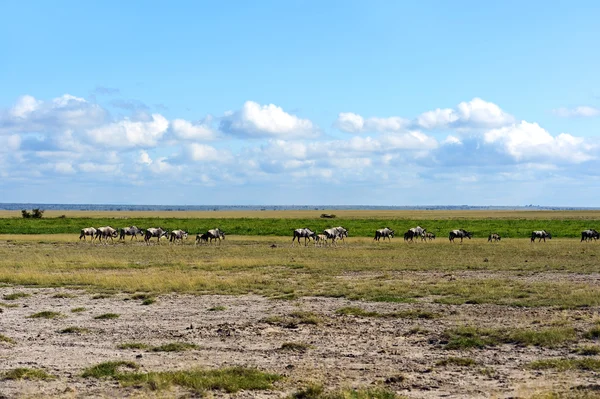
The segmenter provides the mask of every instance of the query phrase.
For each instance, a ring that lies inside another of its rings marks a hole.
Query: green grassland
[[[595,279],[569,278],[599,272],[600,243],[584,243],[571,239],[554,239],[544,243],[532,243],[527,239],[508,239],[498,243],[488,243],[486,239],[465,240],[463,244],[449,243],[447,239],[409,244],[398,238],[388,242],[374,242],[371,238],[350,237],[347,244],[341,244],[337,247],[291,246],[291,237],[230,236],[220,244],[195,245],[192,237],[184,245],[129,243],[101,245],[78,241],[75,235],[0,235],[0,283],[13,285],[78,287],[96,291],[148,292],[153,294],[169,292],[200,294],[258,294],[273,298],[294,298],[313,295],[393,302],[414,301],[430,296],[435,302],[452,304],[473,303],[491,303],[515,306],[556,306],[571,308],[600,305],[600,288]]]
[[[581,231],[590,228],[600,229],[600,215],[594,212],[585,217],[569,215],[562,219],[539,214],[547,218],[530,218],[530,214],[520,215],[514,212],[509,214],[481,213],[479,219],[473,219],[469,213],[439,214],[433,213],[428,217],[423,213],[421,218],[410,217],[407,213],[390,214],[389,218],[383,218],[378,214],[372,215],[366,211],[350,218],[322,219],[315,213],[313,217],[281,217],[277,218],[225,217],[180,218],[170,217],[107,217],[100,215],[93,217],[76,217],[32,219],[12,218],[0,218],[0,234],[78,234],[82,228],[108,225],[117,228],[133,225],[143,228],[160,226],[166,229],[182,229],[194,234],[218,227],[228,235],[267,236],[291,236],[293,229],[307,227],[318,232],[331,227],[342,225],[350,231],[350,235],[356,237],[373,237],[376,229],[387,227],[395,230],[398,236],[410,228],[419,225],[440,237],[447,237],[450,230],[461,228],[472,232],[475,237],[486,237],[493,232],[500,234],[504,238],[530,237],[531,231],[543,229],[552,233],[553,237],[580,237]]]

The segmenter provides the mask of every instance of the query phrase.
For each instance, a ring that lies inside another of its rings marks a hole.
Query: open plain
[[[0,394],[6,397],[177,397],[186,396],[302,398],[366,397],[452,398],[473,397],[572,398],[595,397],[599,394],[600,354],[600,242],[579,242],[579,230],[600,226],[599,212],[511,213],[433,212],[401,213],[338,212],[336,220],[322,220],[317,212],[266,217],[251,215],[168,215],[136,215],[103,214],[53,215],[40,221],[0,218]],[[101,225],[149,227],[159,221],[174,229],[176,224],[204,225],[208,228],[224,225],[227,236],[221,243],[194,245],[195,232],[182,244],[145,244],[141,239],[102,244],[79,240],[78,228]],[[291,227],[336,226],[352,226],[346,243],[325,247],[291,245]],[[416,222],[438,235],[434,241],[405,243],[401,233]],[[447,239],[447,226],[474,228],[475,238],[451,244]],[[384,224],[397,230],[398,236],[389,241],[374,242],[370,233]],[[552,225],[553,240],[531,243],[526,233]],[[251,381],[264,381],[263,385],[230,385],[251,371]],[[199,382],[208,372],[226,372],[209,383]],[[499,231],[502,241],[488,244],[487,234]],[[101,374],[92,372],[95,366],[103,366]]]

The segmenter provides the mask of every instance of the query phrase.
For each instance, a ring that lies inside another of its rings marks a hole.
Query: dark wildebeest
[[[183,240],[188,238],[188,233],[183,230],[174,230],[170,232],[169,237],[169,241],[173,243],[179,242],[183,244]]]
[[[160,238],[168,235],[168,231],[163,229],[162,230],[162,226],[157,228],[148,228],[145,233],[144,237],[144,241],[149,245],[150,245],[150,239],[154,237],[157,237],[157,243],[161,242],[160,241]]]
[[[201,234],[197,234],[196,237],[195,244],[197,245],[203,241],[203,242],[208,243],[209,237],[207,233],[203,233]]]
[[[413,237],[421,237],[422,241],[425,240],[425,234],[426,230],[419,226],[416,227],[408,229],[413,233]]]
[[[449,234],[449,241],[453,243],[455,238],[460,238],[462,243],[464,238],[466,237],[470,239],[472,238],[472,233],[467,231],[463,229],[460,229],[456,230],[452,230]]]
[[[415,235],[414,231],[413,231],[409,229],[409,230],[406,231],[403,236],[404,237],[404,241],[409,241],[413,242]]]
[[[103,227],[99,227],[96,232],[95,238],[96,238],[101,242],[104,237],[105,242],[106,244],[107,239],[110,238],[112,243],[114,241],[113,238],[117,238],[118,234],[117,230],[109,226],[105,226]]]
[[[300,238],[304,238],[305,240],[305,246],[308,246],[307,241],[310,241],[311,238],[315,240],[316,233],[311,230],[308,228],[301,228],[299,229],[295,229],[293,233],[292,246],[293,246],[296,239],[300,245]]]
[[[488,238],[488,242],[493,242],[500,241],[501,239],[501,237],[496,233],[491,233]]]
[[[131,227],[120,228],[119,231],[119,238],[120,240],[124,240],[127,235],[131,236],[131,241],[135,237],[137,241],[137,235],[139,234],[144,237],[144,230],[140,229],[135,226],[129,226]]]
[[[86,242],[86,236],[91,236],[91,238],[92,242],[95,238],[95,234],[96,236],[97,229],[93,227],[89,227],[87,228],[81,229],[80,234],[79,241],[82,237]]]
[[[538,242],[539,242],[543,239],[545,243],[546,239],[546,238],[551,239],[552,237],[552,235],[544,230],[539,230],[541,231],[533,231],[531,235],[531,242],[535,242],[535,239],[538,238]]]
[[[210,243],[214,240],[218,240],[219,245],[221,240],[221,239],[225,240],[225,235],[223,231],[222,232],[219,228],[215,228],[215,229],[208,230],[206,234],[207,234]]]
[[[581,241],[585,241],[598,240],[600,237],[600,233],[597,231],[593,229],[588,229],[590,230],[586,230],[582,231],[581,236]]]
[[[374,240],[379,241],[382,237],[384,241],[385,239],[386,237],[391,243],[391,238],[393,238],[395,233],[395,231],[386,227],[385,228],[376,230]]]

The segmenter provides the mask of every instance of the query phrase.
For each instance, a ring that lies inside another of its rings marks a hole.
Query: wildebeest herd
[[[131,235],[130,241],[140,235],[146,244],[150,246],[150,239],[157,238],[157,244],[162,237],[167,237],[171,243],[183,243],[188,236],[188,232],[178,229],[169,231],[161,227],[142,229],[135,226],[124,227],[117,230],[109,226],[105,226],[97,228],[91,227],[81,229],[79,239],[90,237],[92,241],[106,242],[118,237],[122,240]],[[308,228],[300,228],[293,231],[292,246],[297,241],[299,245],[303,237],[305,247],[313,239],[315,246],[336,245],[348,237],[349,231],[341,226],[324,229],[320,235]],[[209,243],[218,242],[225,239],[225,233],[219,227],[196,235],[195,244]],[[403,236],[405,241],[412,242],[419,238],[423,241],[430,241],[436,238],[434,234],[419,226],[407,230]],[[386,240],[391,241],[396,231],[386,227],[375,231],[374,241]],[[462,244],[464,238],[472,239],[474,233],[461,229],[449,231],[449,241],[453,242],[459,237]],[[600,233],[592,228],[581,232],[581,242],[595,241],[600,239]],[[551,234],[543,229],[531,232],[531,242],[540,241],[553,238]],[[497,242],[501,241],[500,235],[492,232],[488,237],[488,242]]]
[[[79,239],[86,241],[86,237],[90,237],[92,242],[96,240],[106,243],[110,237],[111,242],[119,236],[119,240],[124,240],[126,236],[131,236],[130,242],[134,237],[137,241],[139,235],[143,237],[145,244],[150,245],[151,238],[156,238],[159,244],[162,237],[167,237],[171,243],[183,243],[188,236],[188,232],[178,229],[169,231],[161,227],[155,228],[148,228],[144,230],[134,226],[125,227],[117,230],[109,226],[105,226],[97,228],[91,227],[81,229]],[[198,233],[196,237],[196,244],[212,242],[215,240],[225,239],[225,233],[217,228],[209,230],[205,233]]]

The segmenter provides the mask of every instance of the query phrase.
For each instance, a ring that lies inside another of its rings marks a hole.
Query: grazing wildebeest
[[[82,229],[81,230],[79,239],[80,241],[82,237],[86,242],[86,236],[91,236],[91,238],[92,242],[95,238],[95,234],[96,236],[97,229],[93,227],[90,227]]]
[[[204,241],[202,242],[208,243],[209,237],[207,233],[203,233],[201,234],[197,234],[196,237],[195,243],[197,246],[200,242]]]
[[[319,235],[315,235],[314,240],[315,238],[315,246],[320,246],[327,245],[328,236],[325,234],[317,234]]]
[[[581,241],[587,241],[598,240],[600,237],[600,233],[597,231],[593,229],[590,229],[582,231],[581,236]]]
[[[404,237],[404,241],[409,241],[413,242],[414,236],[415,238],[415,233],[410,229],[406,231],[403,236]]]
[[[174,230],[170,232],[169,236],[169,240],[170,242],[174,242],[176,243],[178,241],[183,244],[183,240],[188,238],[188,233],[183,230]]]
[[[109,226],[105,226],[103,227],[99,227],[96,232],[95,237],[96,238],[101,242],[104,237],[105,243],[109,237],[113,243],[113,238],[117,238],[118,234],[117,230]]]
[[[145,233],[144,237],[144,241],[149,245],[150,245],[150,239],[153,237],[157,237],[157,243],[159,243],[161,237],[166,236],[168,235],[168,231],[163,229],[162,230],[162,226],[157,228],[148,228]]]
[[[131,227],[120,228],[119,231],[119,238],[120,240],[124,240],[126,235],[132,236],[131,237],[131,241],[135,237],[137,241],[137,235],[139,234],[144,237],[144,230],[140,229],[135,226],[129,226]]]
[[[531,237],[531,242],[535,242],[535,239],[538,238],[538,242],[539,242],[543,239],[545,243],[546,239],[546,238],[551,239],[552,237],[552,235],[544,230],[539,230],[541,231],[533,231]]]
[[[293,233],[292,246],[293,246],[296,239],[297,239],[299,245],[300,243],[300,238],[304,238],[305,240],[305,246],[308,246],[307,241],[310,241],[311,238],[315,240],[316,233],[312,231],[308,228],[298,228],[300,229],[295,229]]]
[[[386,237],[391,243],[391,238],[395,237],[394,236],[395,231],[388,228],[389,227],[384,227],[386,228],[376,230],[374,240],[378,241],[382,238],[385,240]]]
[[[225,240],[225,235],[223,231],[222,232],[219,228],[215,228],[215,229],[208,230],[206,234],[208,235],[209,241],[210,243],[214,240],[218,240],[219,244],[220,244],[221,239]]]
[[[502,240],[498,233],[491,233],[488,238],[488,242],[494,242]]]
[[[434,233],[426,232],[424,236],[426,240],[427,239],[430,240],[428,241],[435,240],[436,237]]]
[[[349,231],[343,227],[341,226],[336,227],[332,228],[337,231],[337,239],[341,240],[339,241],[345,242],[344,239],[348,237]]]
[[[470,239],[472,238],[472,233],[467,231],[463,229],[460,229],[456,230],[452,230],[449,234],[449,241],[453,243],[455,238],[460,238],[462,243],[464,238],[466,237]]]
[[[419,226],[412,228],[409,229],[409,231],[413,232],[413,237],[421,237],[422,240],[425,240],[425,234],[426,230]]]

